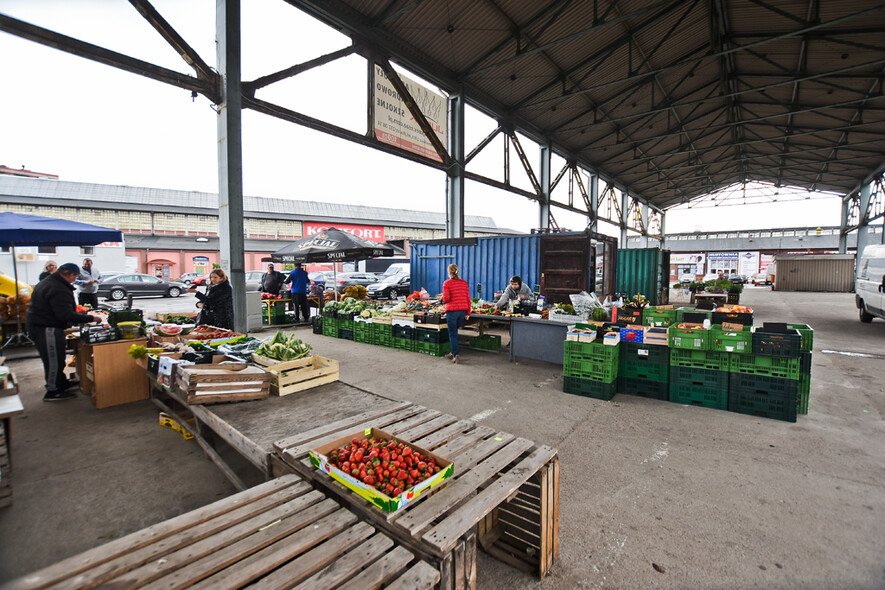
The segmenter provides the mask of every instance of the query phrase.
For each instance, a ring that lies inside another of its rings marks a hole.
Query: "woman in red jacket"
[[[458,329],[463,326],[465,319],[469,317],[471,306],[471,301],[468,283],[459,277],[459,267],[451,263],[448,268],[449,279],[443,283],[443,301],[446,305],[446,314],[451,352],[445,357],[459,364]]]

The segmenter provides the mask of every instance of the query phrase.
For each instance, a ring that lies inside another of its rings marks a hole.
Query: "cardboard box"
[[[603,340],[603,344],[609,346],[618,346],[620,342],[620,332],[608,332],[604,334]]]
[[[317,468],[325,473],[360,496],[368,500],[385,512],[392,513],[418,498],[423,493],[428,493],[432,488],[437,488],[454,474],[454,464],[450,461],[413,444],[409,443],[379,429],[372,428],[337,440],[309,451],[310,462]],[[441,470],[429,478],[405,490],[397,498],[392,498],[335,467],[329,463],[328,456],[332,451],[352,442],[353,439],[364,440],[371,437],[402,442],[414,450],[434,459]]]

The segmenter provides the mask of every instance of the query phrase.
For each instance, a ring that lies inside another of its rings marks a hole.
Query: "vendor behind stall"
[[[509,284],[502,294],[496,305],[497,309],[503,309],[507,307],[511,300],[516,304],[529,304],[535,301],[535,295],[528,286],[524,284],[520,276],[515,275],[510,278]]]

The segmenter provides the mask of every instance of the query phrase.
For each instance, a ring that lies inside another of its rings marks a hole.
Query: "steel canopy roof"
[[[539,142],[551,141],[557,152],[661,210],[738,183],[754,181],[848,194],[867,176],[881,172],[885,155],[885,5],[879,0],[664,0],[660,1],[626,0],[286,0],[353,37],[356,42],[377,48],[398,62],[450,92],[462,89],[469,103]]]

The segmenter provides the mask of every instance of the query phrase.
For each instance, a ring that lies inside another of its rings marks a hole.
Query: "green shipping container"
[[[659,248],[645,248],[643,249],[619,249],[617,255],[616,284],[616,291],[630,297],[638,293],[644,295],[653,306],[668,304],[670,255],[669,250],[663,250]]]

